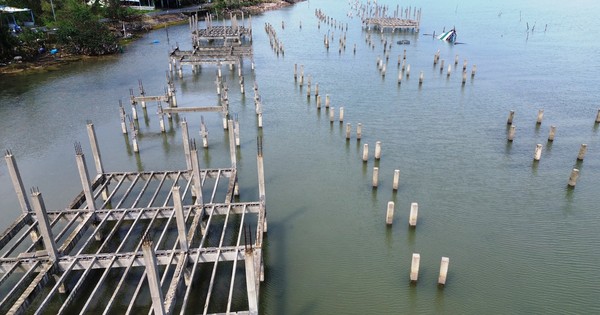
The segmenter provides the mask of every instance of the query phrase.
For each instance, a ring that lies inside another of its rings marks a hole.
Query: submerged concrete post
[[[534,159],[535,161],[539,161],[541,159],[542,149],[543,148],[541,144],[537,144],[536,147],[534,154]]]
[[[422,84],[424,80],[424,75],[423,71],[421,71],[419,77],[419,85],[423,85]]]
[[[263,115],[261,111],[258,115],[258,128],[262,128],[263,126]]]
[[[409,224],[411,227],[415,227],[417,223],[418,211],[418,203],[414,202],[415,203],[411,203],[411,207],[409,219]]]
[[[180,192],[180,186],[175,186],[172,190],[172,196],[174,204],[174,210],[175,212],[178,231],[178,237],[180,245],[180,249],[187,252],[188,251],[187,236],[187,232],[186,228],[182,202]]]
[[[393,201],[389,201],[387,205],[386,222],[387,225],[392,225],[393,221],[394,211],[394,203]]]
[[[146,271],[147,278],[152,300],[152,308],[155,315],[162,315],[166,314],[164,307],[164,300],[162,291],[160,283],[160,275],[159,277],[157,262],[153,247],[152,241],[148,239],[143,241],[142,248]]]
[[[398,190],[399,185],[400,171],[401,170],[394,170],[393,183],[393,190]]]
[[[447,72],[447,77],[450,77],[452,70],[452,66],[450,65],[448,65]]]
[[[373,169],[372,184],[373,188],[377,188],[378,186],[378,177],[379,169],[378,167],[374,167]]]
[[[357,125],[357,141],[360,141],[362,136],[362,125],[363,124],[359,123]]]
[[[329,110],[329,117],[330,123],[333,123],[335,118],[334,115],[335,117],[335,109],[336,108],[332,107]]]
[[[568,185],[568,186],[573,187],[575,187],[578,179],[579,173],[579,169],[573,169],[569,178]]]
[[[377,141],[375,145],[375,156],[374,156],[376,160],[379,160],[381,157],[381,141]]]
[[[600,109],[598,109],[597,115],[595,121],[595,123],[600,123]]]
[[[120,105],[119,111],[120,115],[121,129],[123,134],[127,134],[127,125],[126,123],[127,117],[125,113],[125,111],[121,103],[121,101],[119,107]]]
[[[346,125],[346,140],[350,140],[351,134],[351,125],[352,124],[348,123]]]
[[[474,65],[473,64],[471,73],[471,77],[472,79],[475,75],[477,70],[477,67],[478,66]]]
[[[549,143],[550,142],[554,141],[556,130],[556,126],[551,126],[550,129],[548,139]]]
[[[201,174],[200,167],[198,159],[196,146],[195,141],[191,141],[190,146],[190,151],[191,165],[193,185],[192,188],[193,194],[196,198],[195,204],[203,205],[203,200],[201,182]]]
[[[259,200],[262,200],[264,203],[266,193],[265,190],[265,180],[264,169],[263,154],[262,141],[262,137],[257,138],[257,164],[258,180],[259,196]]]
[[[5,158],[10,176],[22,211],[26,215],[31,209],[21,177],[16,161],[11,151],[7,150],[5,154]]]
[[[339,110],[339,122],[342,123],[343,123],[344,119],[344,107],[340,107]]]
[[[440,62],[440,73],[442,73],[444,69],[444,65],[445,61],[443,58]]]
[[[258,314],[258,298],[256,282],[256,273],[254,257],[253,250],[249,249],[250,250],[246,250],[245,257],[245,264],[246,284],[248,299],[248,303],[249,311],[253,314]]]
[[[42,236],[45,248],[49,257],[53,262],[57,261],[58,256],[59,257],[54,238],[50,224],[47,214],[45,206],[41,193],[36,188],[32,188],[31,193],[32,198],[33,206],[36,216],[38,223],[38,228]]]
[[[315,85],[315,95],[316,97],[319,96],[319,85],[317,82]]]
[[[236,167],[236,147],[235,143],[234,126],[233,120],[229,119],[231,120],[228,120],[228,127],[229,145],[230,151],[231,167],[235,169]]]
[[[319,94],[316,98],[316,103],[317,109],[319,109],[320,111],[321,107],[321,97]]]
[[[363,146],[363,150],[362,157],[363,162],[367,162],[368,160],[368,144],[365,143]]]
[[[183,144],[187,170],[193,169],[192,168],[190,148],[189,134],[187,121],[184,118],[181,123],[182,135]]]
[[[413,253],[412,257],[411,268],[410,278],[411,282],[417,282],[418,278],[420,262],[420,254],[416,253]]]
[[[587,144],[581,144],[581,146],[578,155],[577,160],[581,160],[580,161],[584,160],[585,155],[587,151]]]
[[[441,259],[440,270],[438,280],[438,284],[443,285],[445,285],[446,281],[449,264],[449,258],[447,257],[442,257]]]
[[[95,203],[90,182],[89,175],[83,152],[80,144],[75,142],[76,159],[80,177],[81,182],[88,210],[93,211],[95,210]]]
[[[511,124],[509,131],[508,137],[508,141],[512,142],[514,138],[516,130],[516,126],[512,125]]]
[[[94,127],[93,123],[90,121],[88,121],[87,124],[88,137],[89,139],[95,163],[96,171],[97,169],[97,174],[103,174],[103,167],[101,159],[101,155],[99,149]]]
[[[543,116],[544,114],[544,110],[542,109],[541,108],[538,112],[536,121],[536,125],[537,123],[538,125],[542,123]]]

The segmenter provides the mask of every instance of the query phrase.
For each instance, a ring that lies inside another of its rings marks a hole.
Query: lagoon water
[[[236,73],[225,70],[229,81],[232,112],[240,119],[242,143],[239,159],[241,199],[256,200],[256,122],[251,87],[256,80],[263,100],[265,163],[269,230],[266,236],[265,281],[261,286],[260,309],[262,314],[600,314],[600,130],[594,119],[600,104],[597,75],[600,68],[598,57],[599,1],[468,1],[454,2],[426,1],[400,3],[422,8],[421,33],[383,34],[388,41],[411,40],[411,45],[393,45],[384,79],[376,67],[377,56],[384,56],[379,32],[370,33],[376,48],[367,47],[359,19],[349,17],[350,5],[344,1],[312,0],[252,18],[256,72],[251,76],[250,62],[244,62],[247,96],[240,96]],[[163,93],[168,50],[177,41],[184,50],[191,46],[187,24],[163,30],[153,32],[127,47],[124,55],[68,65],[55,72],[0,78],[0,148],[11,149],[17,159],[26,187],[39,186],[49,209],[63,209],[80,190],[72,142],[81,141],[89,159],[91,155],[85,131],[85,120],[93,120],[107,171],[179,169],[185,168],[180,129],[175,118],[164,136],[159,130],[155,103],[149,106],[147,118],[141,120],[140,155],[133,155],[119,127],[118,100],[128,104],[129,88],[137,88],[137,79],[142,79],[148,95]],[[216,104],[215,68],[207,66],[198,75],[185,68],[184,79],[176,79],[179,106]],[[314,97],[307,102],[306,90],[293,81],[294,64],[303,65],[306,74],[319,83],[320,95],[329,94],[336,111],[342,105],[346,112],[344,124],[330,122],[326,110],[317,111]],[[205,114],[211,147],[201,154],[201,166],[228,167],[227,145],[219,114]],[[0,167],[1,229],[7,228],[20,212],[4,163]],[[316,8],[348,25],[346,50],[338,54],[339,30],[322,23],[319,30],[314,12]],[[285,57],[273,54],[263,26],[271,22],[285,48]],[[426,35],[456,27],[460,44],[452,46]],[[397,59],[406,48],[411,76],[397,85]],[[459,55],[459,65],[448,79],[433,63],[433,56],[438,50],[447,67]],[[411,253],[421,254],[421,270],[418,284],[409,284]],[[436,286],[441,256],[451,258],[446,288]],[[345,140],[345,123],[363,123],[363,140]],[[513,143],[506,143],[508,111],[515,110],[516,137]],[[460,73],[465,58],[469,68],[476,63],[478,73],[462,87]],[[408,229],[410,202],[420,203],[417,229]],[[187,114],[191,135],[199,141],[200,116]],[[397,204],[393,226],[384,225],[387,201]],[[582,170],[576,188],[566,188],[572,168]],[[401,170],[399,192],[391,192],[393,170]],[[373,162],[374,142],[382,141],[382,161]],[[379,166],[379,189],[371,188],[372,166]],[[589,145],[584,162],[575,161],[581,143]],[[532,163],[536,143],[544,145],[540,163]],[[362,145],[368,142],[371,152],[369,163],[362,163]],[[558,127],[555,142],[546,142],[550,125]],[[323,35],[334,36],[328,52],[323,45]],[[536,125],[537,110],[544,109],[544,123]],[[381,0],[393,10],[398,2]],[[425,75],[422,87],[417,83],[420,71]]]

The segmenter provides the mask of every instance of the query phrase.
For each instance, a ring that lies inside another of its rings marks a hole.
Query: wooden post
[[[377,167],[373,167],[372,184],[373,187],[376,188],[378,187],[378,178],[379,168]]]
[[[543,115],[544,115],[544,111],[545,110],[541,109],[538,112],[537,117],[536,124],[538,124],[538,125],[542,123]]]
[[[368,160],[368,144],[365,143],[363,146],[363,151],[362,158],[363,162],[367,162]]]
[[[396,191],[397,191],[399,186],[400,170],[394,170],[393,183],[393,190]]]
[[[541,157],[542,151],[542,146],[541,144],[537,144],[536,147],[534,154],[534,159],[535,161],[539,161]]]
[[[148,283],[150,290],[152,301],[152,309],[155,315],[162,315],[166,314],[164,307],[164,300],[160,283],[160,279],[156,257],[154,252],[152,240],[147,239],[143,241],[142,247],[144,262],[145,262],[146,272]]]
[[[513,110],[512,109],[509,113],[508,119],[507,120],[507,124],[511,125],[513,123],[514,115],[515,115],[515,111]]]
[[[330,123],[333,123],[334,121],[335,108],[333,107],[331,107],[329,111],[329,115]]]
[[[568,185],[568,186],[573,187],[575,187],[578,179],[579,173],[579,169],[573,169],[569,178]]]
[[[387,205],[386,222],[387,225],[392,225],[393,221],[394,211],[394,203],[393,201],[389,201]]]
[[[447,257],[442,257],[441,259],[440,270],[438,280],[438,284],[443,285],[445,285],[446,281],[449,264],[449,258]]]
[[[549,143],[550,142],[554,141],[556,129],[556,126],[551,126],[550,129],[548,139]]]
[[[418,211],[418,203],[414,202],[415,203],[411,203],[411,207],[409,219],[409,224],[411,227],[415,227],[417,223]]]
[[[413,253],[412,257],[411,268],[410,278],[411,282],[417,282],[418,278],[420,261],[420,254],[416,253]]]
[[[578,155],[577,160],[583,161],[586,153],[587,151],[587,144],[581,144],[581,146]]]

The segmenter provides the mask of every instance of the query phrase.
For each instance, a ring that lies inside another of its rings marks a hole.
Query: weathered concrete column
[[[438,284],[443,285],[445,285],[446,281],[449,264],[449,258],[447,257],[442,257],[441,259],[440,270],[438,280]]]
[[[377,188],[378,186],[378,177],[379,169],[378,167],[374,167],[373,169],[372,184],[373,188]]]
[[[319,109],[320,111],[321,107],[321,97],[319,94],[316,98],[316,103],[317,109]]]
[[[374,156],[376,160],[379,160],[381,157],[381,141],[376,141],[375,148],[375,156]]]
[[[345,112],[344,107],[340,107],[339,110],[339,122],[342,123],[343,123],[344,119],[344,114]]]
[[[236,147],[235,143],[234,126],[233,120],[228,120],[228,125],[229,133],[228,131],[229,138],[230,156],[231,162],[231,166],[232,168],[236,168]]]
[[[581,160],[580,161],[584,160],[585,155],[587,151],[587,144],[581,144],[581,146],[578,155],[577,160]]]
[[[99,149],[96,137],[94,126],[92,122],[88,120],[87,125],[88,137],[89,139],[95,163],[96,171],[97,169],[97,174],[102,174],[104,173],[101,159],[101,155]]]
[[[21,209],[24,214],[27,214],[31,209],[26,193],[21,177],[16,161],[11,151],[7,150],[5,154],[5,158],[7,165],[9,174],[11,178],[13,186],[15,190]]]
[[[187,252],[189,248],[187,242],[187,232],[184,215],[182,202],[180,192],[180,186],[175,186],[172,190],[172,196],[174,204],[174,210],[175,212],[178,231],[178,236],[180,247],[180,249]]]
[[[317,82],[315,85],[315,95],[316,97],[319,96],[319,85]]]
[[[452,70],[452,66],[450,65],[448,65],[447,72],[447,77],[449,78],[451,75]]]
[[[75,142],[76,159],[80,177],[81,182],[88,210],[95,211],[95,203],[90,182],[89,175],[83,152],[80,144]]]
[[[263,200],[264,203],[266,193],[265,190],[265,182],[264,167],[263,156],[262,137],[258,137],[257,140],[257,164],[258,180],[259,196],[259,200]]]
[[[410,64],[407,64],[406,71],[406,77],[409,78],[410,76]]]
[[[182,136],[183,144],[187,170],[193,169],[192,168],[190,148],[189,134],[187,121],[184,118],[181,122]]]
[[[330,98],[329,94],[326,94],[325,103],[325,108],[329,108],[330,106]]]
[[[420,262],[420,254],[416,253],[413,253],[412,257],[411,268],[410,278],[411,282],[417,282],[418,278]]]
[[[401,170],[394,170],[393,183],[393,190],[398,190],[399,185],[400,171]]]
[[[334,122],[335,108],[333,107],[332,106],[329,110],[329,117],[330,123],[333,123]]]
[[[512,142],[514,138],[516,130],[516,126],[515,125],[511,125],[509,131],[508,137],[508,141]]]
[[[253,314],[258,314],[258,298],[256,280],[256,273],[253,249],[247,249],[245,255],[245,264],[246,284],[247,290],[249,311]]]
[[[443,58],[440,62],[440,66],[439,70],[440,68],[440,73],[442,73],[444,69],[445,60]]]
[[[346,125],[346,140],[350,140],[351,134],[351,125],[352,124],[348,123]]]
[[[41,193],[36,188],[32,188],[31,193],[33,206],[36,216],[38,224],[38,228],[42,236],[45,248],[50,259],[54,262],[56,262],[58,257],[59,257],[54,238],[50,224],[47,214],[45,206]]]
[[[121,129],[123,134],[127,134],[127,125],[126,120],[127,122],[127,117],[124,109],[121,102],[118,103],[120,103],[119,106],[120,106],[119,111],[120,115]]]
[[[165,133],[166,131],[164,119],[164,113],[161,105],[159,103],[158,105],[158,111],[159,121],[159,125],[161,132],[161,133]]]
[[[542,150],[543,146],[541,144],[537,144],[536,147],[534,154],[534,159],[535,161],[539,161],[541,158]]]
[[[536,122],[537,125],[541,124],[543,119],[544,111],[545,110],[541,109],[538,112]]]
[[[597,115],[595,121],[595,123],[600,123],[600,109],[598,109]]]
[[[579,169],[573,169],[570,176],[568,183],[569,186],[574,187],[575,187],[578,179],[579,173]]]
[[[234,123],[234,128],[235,140],[235,144],[238,148],[240,145],[240,131],[239,120],[236,119]]]
[[[417,223],[418,211],[418,203],[414,202],[415,203],[411,203],[411,207],[409,219],[409,224],[411,227],[415,227]]]
[[[467,75],[466,71],[463,71],[462,73],[462,77],[461,84],[464,85],[466,84],[467,76]]]
[[[363,124],[359,123],[357,125],[357,141],[360,141],[362,136],[362,125]]]
[[[258,115],[258,128],[262,128],[263,126],[263,115],[261,111]]]
[[[550,129],[548,139],[549,143],[550,142],[554,141],[556,130],[556,126],[551,126]]]
[[[422,84],[424,80],[424,75],[423,71],[421,71],[419,77],[419,85],[423,85]]]
[[[400,72],[399,70],[398,75],[397,81],[398,85],[401,85],[403,75],[401,71]]]
[[[367,162],[368,160],[368,144],[365,143],[363,146],[363,150],[362,157],[363,162]]]
[[[193,183],[192,190],[193,194],[196,198],[195,204],[203,205],[203,201],[201,181],[201,173],[200,168],[195,141],[192,140],[190,143],[190,153],[191,163],[192,177]]]
[[[132,105],[132,117],[135,121],[136,119],[137,121],[138,117],[136,106],[136,103],[134,102],[130,105]]]
[[[296,82],[297,78],[297,64],[294,64],[294,79]]]
[[[394,203],[393,201],[389,201],[387,205],[386,222],[387,225],[392,225],[393,221],[394,211]]]
[[[477,70],[477,67],[478,66],[474,65],[473,64],[471,73],[471,77],[472,79],[475,75]]]
[[[166,314],[164,307],[164,300],[162,291],[160,283],[160,277],[158,271],[158,267],[153,247],[153,243],[150,239],[143,240],[142,248],[146,271],[147,278],[152,300],[152,308],[155,315],[162,315]]]

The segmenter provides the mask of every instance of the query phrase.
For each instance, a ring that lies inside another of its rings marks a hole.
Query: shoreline
[[[47,53],[32,61],[13,61],[6,65],[0,66],[0,76],[25,75],[60,70],[61,66],[77,61],[88,59],[93,59],[105,57],[110,55],[97,56],[75,55],[59,52],[58,56],[53,56]],[[188,15],[181,13],[170,13],[164,10],[164,13],[152,15],[145,14],[141,16],[140,20],[129,22],[125,22],[129,27],[133,36],[130,38],[123,38],[119,40],[119,46],[126,46],[130,43],[139,39],[141,34],[169,26],[174,25],[178,25],[186,23],[188,19]],[[293,5],[304,0],[297,0],[291,3],[281,0],[275,2],[263,3],[226,12],[242,12],[255,15]],[[113,31],[118,31],[123,23],[122,21],[118,21],[109,26]]]

